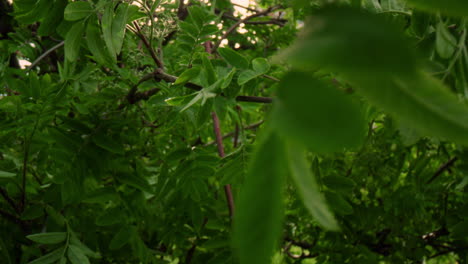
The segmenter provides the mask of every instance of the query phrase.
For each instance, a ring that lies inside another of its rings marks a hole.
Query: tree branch
[[[272,18],[272,19],[264,21],[245,21],[243,22],[244,24],[261,25],[273,24],[282,27],[287,23],[287,20],[285,19],[280,19]],[[222,15],[222,19],[223,18],[239,22],[241,19],[236,17],[232,15],[227,13],[223,13]],[[216,9],[216,13],[221,13],[221,11],[217,10]]]
[[[212,117],[214,130],[216,138],[217,147],[218,149],[218,153],[221,158],[225,158],[225,154],[222,139],[222,135],[221,133],[219,119],[215,111],[211,113]],[[228,184],[224,186],[225,194],[229,210],[229,212],[231,220],[233,219],[235,208],[232,192],[231,186],[232,185]]]
[[[458,157],[454,157],[448,161],[440,167],[439,168],[434,174],[426,183],[426,184],[430,184],[432,182],[437,178],[445,171],[451,168],[458,159]]]
[[[0,194],[4,199],[12,208],[16,213],[20,213],[20,211],[11,197],[9,197],[8,193],[2,188],[0,188]]]
[[[156,53],[149,42],[145,36],[142,32],[140,27],[139,27],[138,23],[134,21],[133,24],[135,27],[137,31],[136,33],[137,35],[142,41],[149,52],[152,58],[155,63],[159,68],[164,69],[164,65],[162,61],[157,57]]]
[[[248,21],[254,18],[267,15],[269,13],[278,9],[282,8],[282,7],[278,5],[279,6],[274,6],[262,11],[260,11],[243,19],[239,20],[228,29],[215,44],[212,50],[213,54],[217,50],[223,40],[227,38],[239,25]]]
[[[51,53],[61,47],[64,46],[64,41],[62,41],[56,45],[52,47],[48,50],[46,51],[42,54],[29,66],[27,68],[28,72],[30,70],[39,64],[39,62],[49,55]]]

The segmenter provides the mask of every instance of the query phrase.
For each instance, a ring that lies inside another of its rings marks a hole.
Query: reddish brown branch
[[[222,140],[222,136],[220,126],[219,119],[215,111],[211,113],[212,117],[214,130],[216,138],[217,147],[218,149],[218,153],[221,158],[225,157],[225,154]],[[232,185],[228,184],[224,186],[225,194],[229,210],[230,218],[232,219],[234,215],[235,206],[234,203],[231,186]]]
[[[140,27],[139,27],[138,23],[134,21],[133,24],[135,27],[137,31],[136,33],[137,35],[142,41],[146,47],[150,54],[152,58],[156,65],[160,68],[164,68],[163,62],[159,59],[151,45],[145,36],[142,32]]]

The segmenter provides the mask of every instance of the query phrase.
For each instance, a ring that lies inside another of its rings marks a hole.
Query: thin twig
[[[271,18],[270,20],[260,21],[245,21],[242,23],[246,24],[259,25],[264,25],[273,24],[282,27],[289,21],[285,19],[283,19]],[[236,21],[242,20],[232,15],[227,13],[223,13],[222,15],[222,19],[223,18],[231,20]],[[215,12],[218,14],[222,12],[223,11],[216,10]]]
[[[438,177],[445,171],[449,169],[458,159],[458,157],[454,157],[441,166],[439,168],[434,174],[426,183],[426,184],[430,184],[432,182]]]
[[[239,25],[254,18],[266,15],[271,12],[281,8],[281,6],[274,6],[264,10],[256,13],[245,18],[241,19],[231,26],[221,37],[216,43],[213,48],[212,50],[213,54],[218,48],[223,40],[227,38]]]
[[[38,57],[31,65],[27,67],[28,72],[30,70],[39,64],[40,61],[46,57],[51,53],[57,49],[63,46],[64,46],[64,41],[61,41],[61,42],[51,48]]]
[[[221,158],[225,157],[225,154],[222,139],[222,135],[221,133],[219,119],[215,111],[211,113],[212,117],[214,130],[216,138],[217,147],[218,149],[218,153]],[[228,184],[224,186],[225,194],[226,197],[229,210],[229,214],[231,219],[233,219],[235,207],[232,192],[231,186],[232,185]]]
[[[133,24],[137,31],[138,32],[137,35],[143,42],[150,54],[153,60],[158,67],[162,69],[164,68],[164,65],[162,61],[157,57],[156,53],[149,42],[145,36],[142,32],[141,29],[136,21],[134,21]]]

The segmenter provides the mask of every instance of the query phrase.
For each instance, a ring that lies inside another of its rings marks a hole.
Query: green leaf
[[[464,0],[446,0],[442,1],[438,0],[408,0],[406,1],[415,7],[428,11],[431,11],[435,13],[440,12],[451,15],[458,16],[466,16],[468,13],[468,2]]]
[[[4,171],[0,171],[0,178],[12,178],[16,176],[16,173],[12,173]]]
[[[67,234],[66,232],[51,232],[49,233],[40,233],[26,236],[26,238],[27,238],[35,242],[43,244],[56,244],[65,241]]]
[[[68,259],[69,259],[72,264],[90,264],[88,257],[84,254],[80,248],[74,245],[69,245],[67,252]]]
[[[103,133],[98,133],[92,137],[93,142],[98,146],[113,153],[118,154],[123,154],[125,151],[123,145],[119,142],[113,139],[109,136]]]
[[[390,72],[397,74],[407,74],[417,68],[419,64],[411,43],[400,32],[397,28],[382,17],[355,9],[342,7],[330,7],[319,11],[308,21],[301,37],[279,57],[289,60],[295,66],[315,69],[323,67],[328,70],[348,72],[355,75],[363,75],[386,74]]]
[[[255,72],[259,75],[264,74],[268,72],[270,68],[270,64],[267,62],[269,61],[264,58],[257,58],[253,60],[252,61],[252,67]]]
[[[337,231],[339,227],[333,215],[328,208],[324,197],[320,191],[315,179],[315,175],[311,171],[305,156],[305,150],[297,145],[289,143],[287,149],[287,155],[292,177],[301,196],[305,206],[311,214],[317,221],[320,225],[327,229]]]
[[[323,177],[322,182],[329,188],[336,191],[339,191],[345,194],[349,194],[352,191],[356,184],[354,181],[346,177],[335,175],[329,175],[331,176]]]
[[[108,4],[104,11],[103,15],[101,19],[101,23],[104,40],[106,44],[109,53],[114,62],[115,60],[116,62],[116,49],[114,46],[113,36],[112,33],[113,33],[112,29],[114,12],[113,13],[114,7],[114,3],[109,3],[111,4]]]
[[[119,249],[130,241],[134,233],[134,228],[132,227],[127,226],[123,226],[115,235],[111,240],[109,245],[109,249],[114,250],[115,250]]]
[[[343,215],[348,215],[353,213],[353,207],[339,194],[333,192],[327,191],[326,190],[325,195],[326,199],[331,208],[337,213]]]
[[[68,61],[73,62],[78,58],[80,47],[82,37],[84,30],[84,26],[85,24],[81,22],[76,22],[71,28],[68,32],[65,39],[64,50],[65,48],[65,56]]]
[[[44,215],[44,210],[41,206],[34,204],[33,204],[26,209],[25,209],[21,215],[21,219],[24,220],[30,220],[38,218]]]
[[[363,95],[373,103],[408,125],[412,126],[422,134],[435,136],[461,143],[468,144],[468,107],[460,102],[441,82],[424,73],[420,72],[419,61],[414,55],[410,44],[399,32],[382,20],[370,14],[366,14],[346,8],[323,9],[315,19],[318,26],[306,33],[304,38],[290,51],[292,61],[295,66],[307,66],[318,67],[323,66],[336,71]]]
[[[96,218],[95,223],[98,226],[108,226],[113,225],[119,223],[123,221],[125,216],[123,212],[117,208],[108,208],[101,214]]]
[[[86,256],[93,258],[99,258],[101,257],[99,253],[94,252],[90,249],[78,239],[74,233],[72,233],[71,236],[70,240],[70,244],[75,246],[79,248]]]
[[[437,52],[439,56],[445,59],[451,58],[455,51],[457,46],[457,42],[455,37],[449,32],[445,25],[441,20],[437,25],[436,38],[436,45],[435,45]]]
[[[235,51],[229,48],[218,48],[218,53],[231,65],[237,68],[242,69],[246,69],[249,67],[249,63],[247,59],[242,55]]]
[[[387,78],[378,80],[372,78],[365,80],[357,80],[354,82],[359,84],[360,91],[370,100],[409,126],[414,128],[423,135],[430,135],[447,139],[464,144],[468,144],[468,106],[459,102],[456,96],[449,91],[440,81],[425,73],[419,72],[411,76],[406,77],[390,74]],[[379,86],[379,90],[374,88]]]
[[[204,73],[206,76],[207,84],[210,85],[211,85],[216,82],[217,78],[217,76],[210,59],[209,59],[207,54],[203,54],[201,58],[202,60]]]
[[[256,72],[252,70],[248,69],[249,70],[242,71],[239,76],[238,79],[238,84],[241,85],[242,85],[255,78],[259,76],[260,75]]]
[[[86,17],[92,13],[93,12],[93,8],[89,2],[82,1],[78,1],[76,2],[72,2],[67,5],[64,12],[64,16],[65,20],[72,21],[74,21],[82,19]]]
[[[105,65],[109,64],[108,54],[105,48],[105,43],[102,38],[101,31],[98,22],[97,16],[93,16],[89,20],[87,25],[86,32],[86,41],[88,48],[98,63]]]
[[[223,80],[220,86],[221,89],[225,89],[226,88],[231,84],[232,80],[233,77],[236,72],[236,70],[234,67],[223,79]]]
[[[53,34],[63,18],[64,14],[64,10],[68,2],[67,0],[55,0],[51,9],[41,22],[37,32],[41,36],[45,36]]]
[[[338,90],[330,84],[326,84],[313,78],[309,74],[298,72],[290,72],[281,81],[278,96],[278,101],[273,116],[274,123],[279,130],[283,135],[300,144],[305,144],[313,150],[319,152],[329,152],[340,151],[346,148],[353,148],[358,146],[362,143],[364,138],[366,125],[358,105],[352,101],[350,97]]]
[[[286,159],[284,146],[278,135],[271,133],[257,146],[247,177],[236,206],[237,211],[235,215],[233,231],[233,244],[239,258],[241,264],[251,263],[260,264],[269,264],[274,253],[277,241],[281,234],[282,221],[283,215],[283,201],[282,194],[283,182],[286,173],[285,162]]]
[[[116,54],[119,54],[121,50],[125,34],[125,31],[129,13],[129,5],[126,3],[120,3],[116,11],[115,17],[114,18],[112,22],[112,34],[113,46],[115,50]]]
[[[194,79],[195,78],[200,74],[201,68],[199,67],[194,67],[186,70],[181,74],[179,76],[174,83],[174,85],[183,84],[184,84],[189,81]]]
[[[41,257],[30,262],[27,263],[29,264],[49,264],[53,263],[61,258],[64,251],[64,247],[61,247]]]

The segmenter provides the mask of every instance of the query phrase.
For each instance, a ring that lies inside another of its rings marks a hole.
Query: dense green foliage
[[[228,0],[206,1],[120,0],[15,0],[13,4],[0,0],[0,263],[62,264],[111,263],[239,263],[243,264],[294,263],[468,263],[468,126],[468,75],[467,24],[468,6],[466,0],[297,0],[293,1],[261,0],[255,6],[241,7]],[[22,60],[33,64],[22,68]]]

